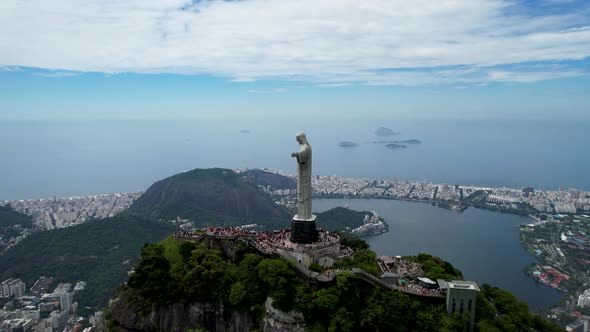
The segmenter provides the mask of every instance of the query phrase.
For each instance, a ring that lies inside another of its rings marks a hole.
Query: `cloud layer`
[[[574,62],[590,57],[590,33],[588,7],[558,14],[529,16],[517,3],[505,0],[369,0],[280,1],[276,0],[215,1],[192,2],[183,0],[88,0],[22,1],[10,0],[0,2],[0,66],[21,66],[70,71],[209,74],[227,77],[237,83],[263,79],[298,80],[333,86],[349,84],[398,85],[504,82],[531,82],[549,79],[586,75]]]

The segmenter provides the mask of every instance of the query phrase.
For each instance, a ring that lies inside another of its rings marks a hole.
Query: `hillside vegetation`
[[[228,169],[196,169],[191,171],[175,175],[155,183],[131,206],[130,211],[145,217],[155,219],[176,219],[177,217],[189,219],[196,222],[199,227],[211,225],[224,225],[229,226],[253,223],[266,226],[276,226],[283,227],[287,226],[291,217],[287,209],[277,205],[255,185],[246,181],[243,176]]]
[[[158,244],[147,244],[143,247],[140,260],[127,285],[123,285],[119,292],[118,297],[139,307],[141,316],[178,302],[187,303],[223,301],[227,309],[250,312],[261,319],[264,314],[263,304],[267,297],[272,297],[274,306],[284,311],[296,310],[304,315],[308,330],[313,331],[462,331],[466,325],[466,317],[459,314],[448,316],[443,303],[435,304],[421,302],[403,293],[377,289],[354,275],[346,273],[338,275],[334,283],[318,288],[311,288],[299,277],[291,263],[279,258],[267,258],[246,250],[232,259],[226,257],[219,251],[189,242],[180,242],[170,238]],[[527,305],[519,301],[509,292],[484,284],[477,299],[476,312],[477,331],[561,331],[558,327],[529,312]],[[460,276],[460,272],[439,258],[421,253],[420,260],[434,267],[440,266],[452,271],[454,277]],[[120,313],[110,311],[111,324],[117,325]],[[357,248],[367,248],[366,244],[358,242]],[[177,321],[183,321],[182,317],[177,317]],[[200,326],[191,326],[187,328],[200,328]]]
[[[317,213],[317,226],[332,231],[340,231],[348,228],[352,229],[363,225],[363,222],[365,215],[372,215],[371,211],[357,211],[342,207],[337,207],[321,213]]]
[[[0,206],[0,254],[4,251],[14,239],[14,238],[22,235],[24,230],[33,228],[33,221],[31,217],[20,213],[14,210],[9,207]]]
[[[0,279],[21,278],[29,288],[40,276],[53,276],[60,282],[74,282],[83,280],[88,282],[87,289],[76,296],[81,306],[89,306],[99,308],[105,305],[116,287],[128,279],[127,271],[131,270],[138,258],[140,250],[145,242],[160,241],[177,229],[170,224],[154,221],[127,214],[124,214],[104,220],[87,222],[78,226],[35,233],[0,255]]]
[[[25,228],[31,228],[33,225],[33,221],[31,217],[20,213],[8,207],[0,206],[0,229],[11,226],[20,225]]]
[[[265,187],[269,186],[273,189],[297,189],[297,183],[295,178],[289,177],[274,173],[258,169],[243,171],[240,175],[248,182],[255,185],[260,185]]]

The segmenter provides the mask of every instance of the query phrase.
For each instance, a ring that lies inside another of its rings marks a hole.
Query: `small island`
[[[407,140],[396,141],[392,143],[410,144],[419,144],[423,143],[419,140],[415,139],[409,139]]]
[[[391,136],[399,134],[399,132],[394,131],[391,129],[384,127],[380,127],[375,130],[375,135],[378,136],[382,137]]]
[[[337,144],[339,145],[337,146],[346,148],[353,147],[357,147],[358,145],[358,143],[350,141],[342,141]]]
[[[385,147],[389,149],[405,149],[408,147],[405,145],[401,144],[390,143],[385,145]]]
[[[373,143],[378,144],[419,144],[423,143],[419,140],[415,139],[409,139],[407,140],[381,140],[373,141]]]
[[[247,129],[242,129],[244,130],[240,130],[240,133],[245,134],[250,134],[251,132],[251,131]]]

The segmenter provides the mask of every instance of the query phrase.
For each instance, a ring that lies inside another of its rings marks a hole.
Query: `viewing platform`
[[[218,239],[242,239],[262,254],[267,255],[278,255],[291,262],[301,276],[315,283],[331,283],[339,274],[351,273],[376,287],[393,291],[398,291],[411,295],[424,297],[445,299],[446,294],[438,290],[425,288],[419,284],[408,282],[404,284],[387,282],[383,279],[370,274],[361,269],[352,267],[339,267],[329,268],[337,261],[354,255],[353,249],[340,245],[340,238],[336,233],[324,230],[318,230],[318,242],[308,244],[294,243],[290,240],[290,229],[285,229],[270,231],[260,231],[246,230],[235,227],[208,227],[200,230],[195,233],[183,232],[178,232],[173,235],[176,239],[200,242],[209,238]],[[328,267],[324,268],[321,273],[310,270],[309,266],[312,260],[323,259],[322,263],[330,263]],[[378,263],[383,272],[395,273],[387,263],[393,262],[379,257]],[[404,265],[413,276],[420,273],[412,264]],[[398,273],[405,269],[397,269]],[[397,256],[398,261],[401,256]]]

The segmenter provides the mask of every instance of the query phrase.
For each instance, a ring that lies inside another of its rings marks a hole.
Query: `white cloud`
[[[238,83],[262,79],[297,80],[324,84],[391,84],[414,85],[493,80],[497,67],[515,63],[580,60],[590,57],[590,29],[584,11],[561,15],[528,17],[522,14],[506,15],[513,10],[513,2],[508,0],[366,0],[282,1],[278,0],[208,1],[194,3],[184,0],[87,0],[24,1],[8,0],[0,2],[0,39],[0,64],[8,66],[24,66],[57,70],[112,72],[169,73],[203,73],[227,77]],[[562,77],[561,70],[546,68],[536,78],[548,79]],[[450,72],[447,68],[461,65],[463,70]]]
[[[488,77],[490,81],[507,82],[515,82],[526,83],[542,81],[550,79],[561,78],[565,78],[581,76],[585,74],[583,71],[577,70],[549,71],[509,71],[496,70],[488,72]]]
[[[255,80],[255,79],[247,77],[238,77],[231,79],[231,82],[239,82],[237,83],[246,82],[254,82]]]
[[[19,67],[15,66],[0,66],[0,72],[15,71],[19,71]]]
[[[277,93],[284,93],[288,90],[286,88],[280,87],[281,88],[276,88],[273,90]]]
[[[71,72],[34,72],[33,75],[45,77],[62,77],[79,76],[80,74],[81,73]]]

